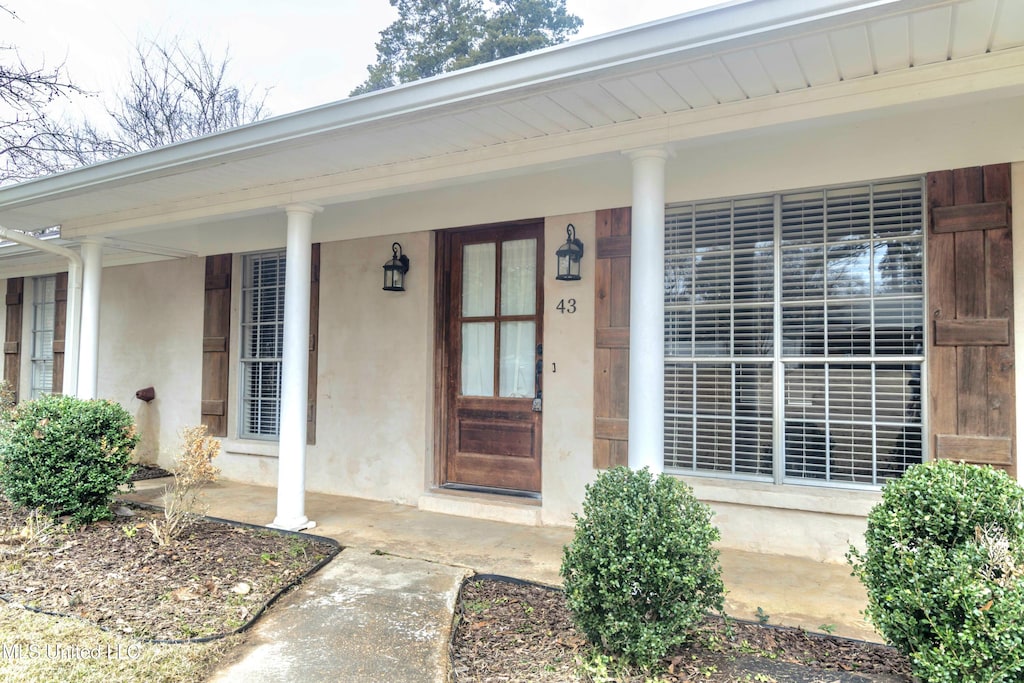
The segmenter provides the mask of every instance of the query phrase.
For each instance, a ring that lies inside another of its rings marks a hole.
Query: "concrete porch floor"
[[[526,526],[430,512],[406,505],[316,493],[306,493],[306,515],[317,524],[309,533],[335,538],[342,546],[382,551],[397,556],[468,568],[476,572],[500,574],[551,585],[560,585],[559,569],[564,545],[572,539],[572,528],[562,527]],[[875,641],[881,640],[861,614],[866,602],[865,591],[846,565],[822,563],[800,558],[752,553],[723,549],[720,557],[727,594],[726,612],[736,619],[755,620],[758,606],[769,616],[771,624],[801,627],[818,631],[822,625],[831,625],[836,635]],[[205,494],[211,516],[260,525],[268,524],[276,515],[276,489],[223,481],[210,485]],[[158,505],[167,478],[137,482],[136,491],[121,498]]]

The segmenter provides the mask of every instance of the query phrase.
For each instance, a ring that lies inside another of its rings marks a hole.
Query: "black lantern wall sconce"
[[[383,265],[384,273],[384,291],[405,291],[404,284],[405,275],[409,270],[410,259],[402,253],[402,249],[400,243],[396,242],[392,246],[393,257]]]
[[[570,223],[567,227],[567,241],[556,250],[557,264],[557,280],[570,281],[576,281],[581,279],[580,270],[584,247],[583,243],[576,237],[574,225]]]

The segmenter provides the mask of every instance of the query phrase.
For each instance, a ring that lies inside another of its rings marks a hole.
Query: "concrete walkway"
[[[242,654],[244,659],[221,671],[218,681],[337,680],[433,681],[446,670],[446,651],[452,606],[462,577],[471,572],[501,574],[557,586],[563,547],[572,538],[571,528],[524,526],[434,513],[403,505],[320,494],[307,494],[306,513],[318,525],[309,532],[334,538],[347,548],[340,556],[258,621]],[[820,563],[802,559],[723,550],[721,556],[729,615],[754,621],[759,606],[773,624],[803,627],[811,631],[828,624],[837,635],[876,641],[878,637],[860,614],[866,602],[864,590],[846,566]],[[256,524],[266,524],[274,517],[276,489],[219,481],[206,492],[210,515]],[[158,504],[164,480],[139,481],[136,492],[125,498]],[[309,677],[286,676],[274,668],[290,661],[335,668],[310,670]],[[374,675],[338,666],[360,667],[359,653],[370,654]],[[386,670],[394,651],[405,653],[394,665],[407,664],[421,672]],[[403,617],[422,615],[418,628]]]
[[[373,554],[363,549],[347,549],[312,578],[278,602],[268,614],[257,622],[232,664],[223,665],[211,682],[277,683],[281,681],[390,681],[441,683],[446,677],[451,618],[462,580],[469,571],[423,561]]]

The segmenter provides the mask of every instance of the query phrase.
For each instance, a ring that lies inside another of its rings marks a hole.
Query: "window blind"
[[[921,422],[921,369],[923,361],[923,184],[920,178],[734,199],[669,205],[666,210],[665,353],[665,466],[671,469],[769,479],[878,485],[922,459]]]

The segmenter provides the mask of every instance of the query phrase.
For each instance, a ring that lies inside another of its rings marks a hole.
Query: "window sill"
[[[233,439],[221,438],[222,450],[225,454],[232,455],[266,457],[278,457],[279,453],[279,444],[277,440],[272,441],[239,439]]]
[[[866,517],[871,508],[882,500],[880,491],[862,490],[795,485],[780,485],[731,479],[720,479],[675,475],[693,488],[695,496],[700,500],[709,503],[720,503],[851,516]]]

